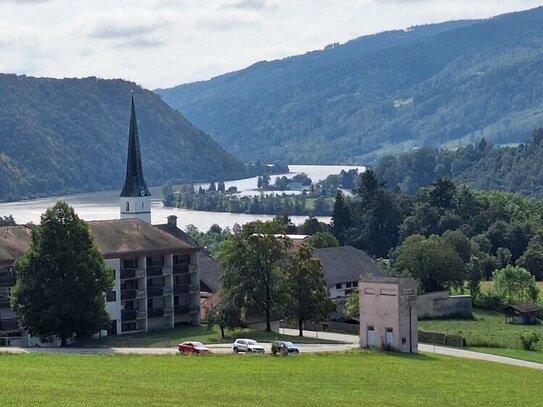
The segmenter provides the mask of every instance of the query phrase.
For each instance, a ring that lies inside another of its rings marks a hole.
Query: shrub
[[[533,351],[535,351],[540,338],[538,334],[532,331],[531,335],[527,335],[526,337],[522,335],[520,335],[520,339],[522,343],[523,347],[524,350]]]

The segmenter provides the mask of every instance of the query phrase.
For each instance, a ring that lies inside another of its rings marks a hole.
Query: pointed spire
[[[129,130],[129,137],[127,163],[126,176],[124,185],[120,197],[126,197],[151,196],[144,179],[142,170],[141,157],[138,134],[137,123],[135,108],[133,91],[132,91],[130,123]]]

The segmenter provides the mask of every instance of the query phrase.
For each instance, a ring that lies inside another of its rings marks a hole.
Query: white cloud
[[[328,43],[343,42],[359,36],[390,29],[463,18],[484,18],[506,12],[538,6],[539,0],[458,0],[454,2],[435,0],[343,0],[337,3],[326,0],[142,0],[135,2],[128,0],[92,0],[81,2],[70,0],[0,0],[0,44],[1,50],[0,71],[57,77],[82,76],[121,77],[141,83],[150,88],[171,86],[189,81],[200,80],[245,67],[262,59],[270,60],[321,48]]]

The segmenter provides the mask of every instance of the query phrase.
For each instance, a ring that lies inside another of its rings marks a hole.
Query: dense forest
[[[130,94],[134,90],[145,178],[150,185],[162,184],[167,180],[178,182],[205,181],[211,179],[242,178],[257,169],[247,169],[240,161],[224,151],[215,141],[194,126],[179,113],[173,110],[156,95],[132,83],[120,80],[102,80],[95,78],[59,80],[0,74],[0,201],[48,195],[121,188],[125,173],[129,118]]]
[[[498,147],[482,139],[475,145],[468,145],[454,150],[444,149],[421,148],[398,156],[388,156],[381,158],[375,168],[376,173],[380,179],[386,182],[387,187],[391,190],[398,188],[402,191],[412,195],[421,187],[428,186],[438,178],[448,176],[460,183],[466,183],[480,189],[491,190],[500,190],[520,193],[524,195],[539,197],[543,197],[543,129],[536,129],[528,141],[515,147]]]
[[[211,80],[157,91],[170,105],[179,110],[227,149],[243,159],[284,160],[290,163],[345,163],[368,164],[387,154],[396,154],[417,147],[450,147],[474,142],[484,137],[487,141],[499,144],[524,141],[525,135],[543,124],[543,7],[527,11],[508,14],[482,21],[463,21],[417,27],[365,37],[303,55],[270,62],[260,62],[243,70],[220,76]]]
[[[480,191],[466,185],[458,185],[449,178],[439,178],[426,187],[420,188],[414,196],[407,195],[398,190],[389,191],[372,169],[360,175],[352,197],[345,197],[338,191],[334,205],[331,231],[341,244],[352,245],[366,251],[375,257],[386,259],[385,265],[397,275],[409,274],[420,280],[423,291],[433,291],[446,288],[463,288],[471,273],[477,270],[478,279],[493,277],[495,271],[511,266],[523,268],[539,281],[543,278],[543,201],[513,193],[500,191]]]

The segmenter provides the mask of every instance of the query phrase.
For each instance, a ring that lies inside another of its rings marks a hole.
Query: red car
[[[210,350],[201,343],[199,342],[184,342],[179,344],[178,345],[178,349],[181,354],[189,355],[192,354],[205,354],[210,353]]]

